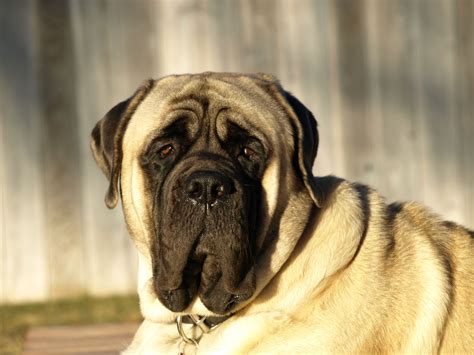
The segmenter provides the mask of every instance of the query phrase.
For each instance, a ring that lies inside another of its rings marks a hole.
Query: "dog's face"
[[[143,253],[148,254],[151,266],[153,291],[163,306],[174,312],[184,312],[196,298],[213,314],[227,314],[254,295],[259,277],[259,260],[279,233],[280,224],[292,194],[302,193],[319,203],[315,188],[308,177],[317,147],[317,136],[315,122],[308,110],[292,96],[283,91],[273,79],[266,76],[252,76],[206,73],[201,75],[168,77],[157,81],[149,81],[128,100],[117,105],[99,122],[93,132],[92,150],[97,161],[111,182],[106,198],[107,205],[112,208],[117,202],[119,177],[125,216],[131,233]]]
[[[239,113],[234,109],[213,100],[204,95],[177,97],[169,106],[169,123],[148,138],[149,142],[140,156],[140,164],[144,173],[146,185],[146,196],[150,201],[155,238],[152,251],[154,282],[154,288],[161,302],[172,311],[181,311],[186,308],[197,293],[206,307],[217,313],[225,313],[237,302],[248,299],[255,289],[255,274],[253,268],[255,260],[258,212],[261,201],[261,180],[267,161],[270,144],[253,132],[239,125]]]

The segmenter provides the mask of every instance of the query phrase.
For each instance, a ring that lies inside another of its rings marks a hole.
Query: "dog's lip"
[[[199,289],[203,265],[207,255],[202,254],[200,253],[196,253],[196,250],[193,250],[190,254],[187,260],[186,265],[184,269],[182,274],[184,279],[186,277],[191,278],[193,282],[197,282],[196,288]],[[174,287],[167,287],[163,288],[158,286],[159,291],[166,293],[168,293],[184,289],[187,289],[184,286],[184,280],[180,284]]]
[[[193,240],[193,244],[188,252],[184,266],[180,271],[181,275],[175,274],[175,282],[171,283],[169,277],[165,277],[165,273],[161,275],[162,279],[155,278],[155,291],[162,304],[167,308],[174,312],[182,312],[184,308],[199,300],[209,311],[220,315],[227,314],[237,305],[245,301],[251,297],[254,290],[250,290],[248,286],[234,285],[232,281],[229,282],[229,275],[225,274],[226,270],[222,263],[222,259],[223,255],[216,253],[212,239],[206,238],[209,227],[206,223],[206,217],[201,222]],[[255,266],[246,265],[251,268]],[[222,277],[226,277],[225,282]]]
[[[214,255],[210,254],[204,254],[194,250],[190,254],[188,258],[187,264],[183,273],[183,279],[187,276],[189,285],[194,284],[190,287],[186,287],[184,282],[177,287],[164,289],[159,287],[159,292],[166,307],[175,312],[183,312],[182,305],[178,306],[171,301],[172,297],[177,297],[180,293],[182,298],[186,294],[191,297],[190,290],[195,287],[198,292],[193,293],[192,297],[188,299],[189,305],[199,299],[206,307],[210,311],[217,315],[223,315],[227,314],[238,304],[245,301],[251,297],[253,293],[237,293],[226,290],[222,290],[226,295],[225,300],[216,304],[207,300],[206,293],[213,289],[219,281],[220,276],[213,280],[211,285],[208,284],[204,290],[202,287],[203,266],[207,257]],[[196,269],[189,265],[194,263]]]
[[[207,309],[214,313],[218,315],[225,315],[231,313],[235,306],[249,299],[254,293],[242,294],[236,294],[225,291],[226,294],[223,299],[221,294],[220,300],[207,297],[201,293],[199,294],[199,298],[204,305],[205,305]]]
[[[167,290],[160,290],[158,298],[164,306],[173,312],[183,312],[190,305],[194,303],[198,300],[205,306],[207,310],[218,316],[229,314],[239,304],[248,300],[254,293],[239,294],[235,294],[225,291],[227,294],[224,299],[211,301],[210,297],[206,297],[205,292],[199,291],[193,295],[190,294],[190,290],[186,288],[177,288],[179,289]]]

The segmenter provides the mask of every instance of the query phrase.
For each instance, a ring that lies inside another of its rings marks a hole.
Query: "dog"
[[[110,182],[105,199],[108,208],[115,208],[120,197],[127,227],[139,253],[138,291],[144,320],[125,354],[198,353],[466,353],[474,351],[474,233],[466,228],[443,220],[418,203],[388,203],[373,189],[332,176],[313,177],[312,169],[319,143],[316,121],[310,111],[272,76],[206,72],[201,74],[168,76],[158,80],[148,80],[128,99],[114,106],[93,128],[91,146],[94,158]]]

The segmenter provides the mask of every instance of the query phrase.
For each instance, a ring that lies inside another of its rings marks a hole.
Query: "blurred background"
[[[143,80],[170,74],[207,71],[269,72],[279,77],[284,87],[291,91],[311,109],[319,121],[320,148],[314,169],[315,175],[333,174],[372,185],[390,200],[419,200],[450,220],[474,227],[474,0],[364,0],[360,1],[302,0],[167,0],[157,1],[89,0],[0,0],[0,304],[55,300],[86,295],[95,296],[135,293],[136,255],[124,224],[120,207],[110,212],[103,203],[107,182],[93,161],[88,146],[90,133],[94,125],[113,105],[129,96]]]

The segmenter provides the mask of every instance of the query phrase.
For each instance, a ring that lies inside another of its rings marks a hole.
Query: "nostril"
[[[204,188],[203,190],[203,185],[198,181],[194,180],[189,183],[186,188],[186,191],[189,197],[196,199],[200,198],[203,194]]]
[[[225,185],[221,184],[215,185],[213,193],[218,197],[222,197],[227,194],[227,190],[229,189],[226,189]]]
[[[223,200],[224,198],[232,193],[231,188],[232,187],[231,183],[226,181],[223,178],[222,181],[216,181],[212,184],[211,184],[208,195],[208,202],[212,205],[219,200]]]

